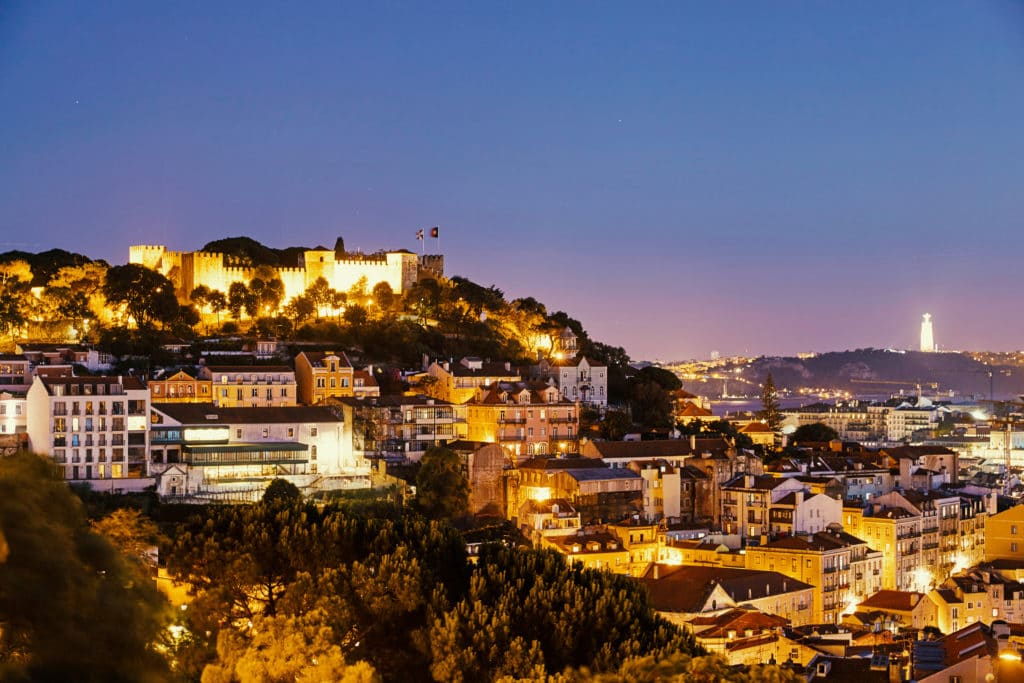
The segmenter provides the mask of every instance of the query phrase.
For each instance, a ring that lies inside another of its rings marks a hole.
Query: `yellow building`
[[[212,386],[212,380],[197,379],[185,371],[179,371],[163,379],[152,380],[148,383],[152,402],[168,403],[179,402],[198,402],[205,403],[214,402],[211,396]]]
[[[658,560],[659,550],[658,525],[653,524],[621,522],[617,524],[608,524],[608,530],[622,540],[629,554],[629,574],[633,576],[642,576],[648,565]]]
[[[585,532],[581,531],[576,534],[564,536],[550,536],[541,538],[541,547],[554,549],[563,555],[570,564],[578,563],[589,569],[601,569],[620,574],[629,574],[629,552],[624,546],[620,538],[605,530]]]
[[[219,407],[275,407],[296,405],[297,391],[295,372],[289,366],[249,366],[206,366],[200,370],[199,379],[212,381],[213,403]]]
[[[508,362],[486,362],[476,357],[466,357],[456,363],[442,362],[434,362],[427,369],[426,373],[430,380],[424,380],[422,391],[428,395],[451,403],[462,404],[474,398],[479,388],[502,382],[518,382],[523,380],[521,373]]]
[[[345,352],[341,353],[313,351],[305,351],[298,354],[295,359],[295,375],[299,402],[308,405],[315,405],[330,397],[354,397],[354,369]]]
[[[749,569],[775,571],[808,584],[814,586],[812,623],[838,623],[842,613],[861,600],[878,590],[881,584],[882,554],[871,550],[863,540],[838,530],[830,530],[809,536],[794,536],[780,539],[761,546],[751,546],[746,549],[747,565]]]
[[[1024,505],[1018,505],[989,517],[985,522],[985,561],[1002,560],[1024,560]]]

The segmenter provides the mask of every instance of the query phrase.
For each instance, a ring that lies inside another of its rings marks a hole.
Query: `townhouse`
[[[204,366],[199,369],[198,379],[211,382],[212,402],[216,407],[275,407],[296,405],[297,391],[295,371],[288,366],[276,365],[255,366],[250,364],[241,366]]]

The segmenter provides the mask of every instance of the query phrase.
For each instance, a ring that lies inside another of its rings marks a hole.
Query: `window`
[[[1015,525],[1011,525],[1010,530],[1011,535],[1017,535],[1017,526]]]
[[[242,437],[242,430],[241,428],[237,428],[236,431],[236,439],[241,439]]]
[[[264,427],[262,431],[262,435],[264,439],[268,438],[269,436],[269,428],[265,427]]]
[[[1018,549],[1018,543],[1016,542],[1011,542],[1010,546],[1011,552],[1017,553]]]
[[[290,427],[289,427],[287,431],[288,437],[294,437],[294,428]]]
[[[336,388],[337,382],[336,378],[331,376],[330,381],[330,387],[332,388]]]
[[[314,437],[317,436],[318,432],[317,427],[311,427],[310,430],[310,435]]]
[[[310,450],[311,460],[314,461],[317,459],[317,447],[316,445],[312,445]]]

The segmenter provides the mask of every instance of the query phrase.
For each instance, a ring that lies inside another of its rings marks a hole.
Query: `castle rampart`
[[[405,292],[416,282],[421,268],[429,271],[431,275],[443,275],[443,256],[435,255],[422,259],[412,252],[389,252],[362,257],[337,258],[333,250],[308,250],[303,253],[301,267],[274,268],[284,285],[285,294],[282,304],[303,293],[319,277],[324,277],[333,289],[345,292],[365,277],[368,291],[381,282],[387,282],[395,292]],[[129,247],[129,262],[141,264],[166,276],[174,283],[177,296],[182,303],[187,303],[191,292],[200,285],[226,293],[234,281],[248,285],[255,274],[256,268],[228,265],[226,254],[213,252],[180,252],[168,251],[165,245],[134,245]]]

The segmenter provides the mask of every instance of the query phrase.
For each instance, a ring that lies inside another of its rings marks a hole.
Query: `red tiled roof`
[[[869,610],[912,611],[925,596],[923,593],[891,590],[881,590],[861,602],[857,607]]]

